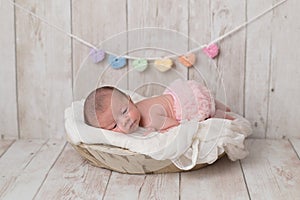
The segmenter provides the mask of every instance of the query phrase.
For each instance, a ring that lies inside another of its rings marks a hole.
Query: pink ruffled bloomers
[[[189,81],[177,79],[172,83],[170,85],[164,92],[164,94],[169,94],[173,97],[174,101],[174,109],[177,121],[185,120],[197,119],[198,121],[202,121],[214,115],[215,111],[215,101],[210,91],[203,85],[193,80],[187,80]]]

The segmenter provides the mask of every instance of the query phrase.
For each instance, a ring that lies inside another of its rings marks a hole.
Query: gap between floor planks
[[[49,140],[20,140],[14,141],[0,140],[0,165],[1,169],[0,194],[0,199],[11,199],[19,197],[26,199],[57,199],[66,198],[71,199],[75,198],[88,199],[201,199],[208,199],[214,198],[223,199],[261,199],[268,198],[279,199],[283,198],[292,199],[300,195],[298,191],[300,183],[299,165],[300,139],[282,140],[271,140],[249,139],[246,144],[251,154],[245,159],[239,162],[231,162],[225,157],[210,166],[200,170],[192,172],[150,175],[127,175],[91,166],[76,153],[69,145],[65,146],[65,141]]]

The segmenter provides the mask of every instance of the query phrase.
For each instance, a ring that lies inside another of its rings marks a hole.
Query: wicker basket
[[[138,174],[161,173],[167,173],[178,172],[185,171],[178,168],[169,160],[156,160],[150,157],[145,155],[132,152],[128,150],[113,146],[103,145],[91,145],[83,144],[77,145],[71,144],[75,150],[79,152],[80,155],[89,161],[93,166],[104,168],[115,171],[128,174]],[[198,164],[189,171],[196,170],[204,167],[209,164]],[[223,156],[225,154],[220,154],[219,158]]]

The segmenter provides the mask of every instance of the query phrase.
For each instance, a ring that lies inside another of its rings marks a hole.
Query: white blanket
[[[72,106],[65,110],[65,126],[68,138],[70,142],[76,145],[81,143],[90,144],[107,144],[128,149],[131,151],[147,155],[157,160],[163,160],[170,159],[179,169],[188,170],[192,168],[197,164],[204,163],[212,163],[217,159],[219,155],[225,152],[231,160],[243,159],[247,154],[244,144],[244,139],[252,132],[250,124],[247,120],[233,113],[229,113],[237,118],[234,121],[223,119],[212,118],[201,122],[193,121],[185,121],[178,126],[170,129],[164,133],[153,132],[145,136],[143,128],[139,128],[138,131],[132,134],[123,134],[110,131],[89,126],[84,123],[83,114],[83,101],[72,102]]]

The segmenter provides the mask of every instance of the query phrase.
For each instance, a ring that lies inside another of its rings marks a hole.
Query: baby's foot
[[[215,115],[212,117],[217,118],[222,118],[226,119],[233,120],[236,118],[228,114],[223,110],[218,109],[217,111],[216,109]]]
[[[227,114],[226,112],[224,118],[230,120],[235,120],[236,118],[232,116]]]
[[[217,100],[215,100],[216,105],[216,109],[223,110],[223,111],[230,112],[231,110],[228,106],[224,104]]]

